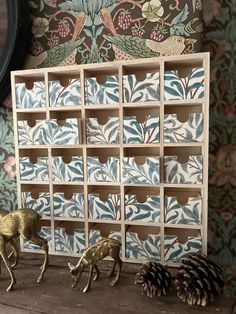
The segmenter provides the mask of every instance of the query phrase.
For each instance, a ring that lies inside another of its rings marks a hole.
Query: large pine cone
[[[180,267],[175,281],[177,288],[177,295],[182,301],[186,302],[190,305],[199,305],[206,306],[210,300],[211,303],[214,299],[214,297],[220,295],[222,292],[224,284],[223,273],[222,269],[213,262],[210,258],[203,254],[197,253],[193,253],[182,259]]]
[[[146,293],[148,295],[147,296],[151,297],[155,295],[161,296],[162,295],[166,295],[169,289],[169,287],[171,283],[171,278],[170,274],[167,269],[160,264],[155,262],[149,262],[147,263],[142,265],[140,271],[136,274],[135,279],[135,284],[138,284],[142,286],[142,294]]]

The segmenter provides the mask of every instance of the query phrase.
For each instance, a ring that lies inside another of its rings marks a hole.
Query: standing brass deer
[[[118,264],[118,270],[117,274],[115,278],[111,283],[111,285],[115,285],[118,282],[120,275],[122,265],[122,261],[119,255],[121,246],[121,242],[117,240],[109,238],[103,238],[102,240],[87,248],[79,260],[76,266],[69,263],[68,264],[69,269],[72,276],[72,288],[76,287],[81,277],[83,271],[86,267],[90,267],[88,279],[87,284],[83,290],[84,293],[88,291],[90,287],[91,283],[92,274],[95,267],[96,273],[94,277],[95,282],[99,276],[99,272],[98,268],[96,264],[99,260],[103,259],[108,256],[112,257],[114,259],[114,263],[112,268],[110,272],[109,271],[109,276],[113,276],[116,264]]]
[[[23,208],[11,212],[7,215],[0,219],[0,254],[3,260],[10,275],[11,279],[10,285],[8,286],[7,291],[11,291],[16,281],[14,274],[7,255],[5,247],[8,242],[20,235],[26,240],[32,243],[41,247],[45,251],[45,255],[44,260],[40,274],[37,280],[38,284],[43,279],[43,275],[45,271],[48,264],[48,246],[47,241],[39,236],[38,233],[40,229],[40,224],[39,224],[41,216],[31,208]]]

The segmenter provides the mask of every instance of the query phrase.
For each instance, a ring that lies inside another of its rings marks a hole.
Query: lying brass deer
[[[115,278],[111,283],[111,285],[115,285],[118,282],[120,275],[122,265],[122,261],[119,255],[121,246],[121,242],[117,240],[109,238],[103,238],[102,240],[87,248],[79,260],[78,264],[75,266],[70,263],[68,265],[70,272],[72,276],[72,288],[76,287],[81,277],[82,273],[85,268],[89,266],[90,268],[87,284],[83,290],[84,293],[88,291],[90,287],[91,283],[92,274],[95,267],[96,273],[94,277],[95,282],[99,276],[99,271],[96,263],[100,260],[108,256],[112,257],[114,259],[114,263],[112,268],[110,272],[109,271],[109,276],[113,276],[116,264],[118,264],[118,270],[117,274]]]
[[[44,260],[40,274],[37,280],[38,284],[43,279],[43,275],[46,270],[46,266],[48,265],[48,245],[46,240],[40,237],[37,233],[40,229],[40,225],[39,224],[41,216],[31,208],[23,208],[11,212],[7,215],[0,219],[0,254],[3,260],[10,275],[11,281],[7,291],[11,291],[13,288],[13,286],[16,282],[16,280],[10,264],[9,259],[6,253],[5,245],[10,241],[20,235],[25,239],[36,245],[40,246],[45,251],[45,255]]]

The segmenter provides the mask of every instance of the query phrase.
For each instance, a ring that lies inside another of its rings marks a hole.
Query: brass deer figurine
[[[88,279],[87,284],[83,290],[84,293],[88,291],[90,287],[91,283],[92,275],[94,268],[95,268],[96,273],[93,279],[95,282],[99,276],[99,272],[98,268],[96,264],[99,260],[101,260],[109,256],[114,259],[114,263],[112,268],[110,272],[109,271],[109,276],[113,276],[116,264],[118,264],[118,270],[117,274],[115,278],[111,283],[111,285],[115,285],[119,279],[122,265],[122,261],[119,255],[121,246],[121,242],[117,240],[109,238],[102,238],[102,240],[87,248],[80,258],[76,266],[69,263],[68,264],[69,269],[72,276],[72,288],[75,288],[79,281],[81,277],[83,271],[86,267],[90,267]]]
[[[42,238],[37,234],[40,229],[40,224],[39,224],[41,216],[31,208],[23,208],[11,212],[2,218],[0,220],[0,254],[3,260],[10,275],[11,280],[10,284],[7,289],[7,291],[11,291],[13,288],[13,286],[16,282],[16,280],[10,264],[8,256],[7,256],[5,247],[8,242],[20,235],[25,239],[36,245],[40,246],[44,250],[45,254],[43,265],[42,265],[40,274],[37,280],[38,284],[43,279],[43,275],[46,270],[46,266],[48,265],[48,245],[46,240]]]

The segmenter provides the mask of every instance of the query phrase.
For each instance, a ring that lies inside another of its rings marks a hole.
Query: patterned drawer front
[[[20,168],[20,179],[23,180],[32,180],[45,181],[49,180],[48,171],[48,157],[39,157],[38,156],[37,161],[35,164],[30,162],[30,159],[27,157],[21,157],[19,158]]]
[[[136,102],[140,102],[155,101],[160,99],[159,73],[147,73],[146,76],[145,80],[139,82],[134,74],[128,75],[124,75],[123,77],[124,95],[124,102],[129,102],[127,103]]]
[[[165,72],[164,78],[165,82],[164,90],[165,94],[164,93],[165,100],[189,99],[199,99],[204,97],[204,68],[192,68],[189,73],[188,76],[183,78],[179,77],[177,71],[169,71]]]
[[[166,183],[185,184],[202,184],[203,180],[203,176],[202,172],[203,166],[203,159],[201,155],[196,155],[192,156],[189,156],[189,159],[187,163],[183,164],[182,164],[178,162],[178,158],[175,156],[165,156],[164,159],[164,173],[165,181]]]
[[[112,220],[120,220],[121,218],[121,198],[119,194],[109,194],[107,200],[105,201],[101,200],[99,196],[99,194],[92,193],[88,195],[88,202],[89,218],[91,219]]]
[[[88,181],[93,182],[119,182],[120,180],[119,175],[120,165],[120,161],[119,157],[108,157],[106,163],[102,163],[100,162],[98,157],[87,157],[87,163]]]
[[[189,196],[188,201],[185,205],[179,204],[177,198],[173,196],[165,196],[165,221],[166,223],[175,224],[185,224],[189,225],[194,224],[201,224],[202,214],[202,197],[190,197]]]
[[[41,81],[37,82],[34,82],[32,89],[27,89],[25,83],[17,83],[16,86],[16,107],[19,108],[42,108],[46,106],[45,97],[45,83]]]
[[[60,145],[73,144],[79,144],[80,142],[80,120],[76,118],[69,118],[65,120],[64,120],[62,126],[58,124],[58,121],[53,119],[47,121],[47,131],[43,134],[44,136],[45,142],[48,144]]]
[[[149,234],[149,235],[146,241],[144,241],[140,240],[137,233],[133,232],[126,232],[126,257],[129,259],[143,259],[147,260],[151,259],[156,260],[160,260],[160,237],[159,235]]]
[[[85,78],[85,101],[86,105],[107,104],[114,104],[119,103],[119,86],[118,77],[113,75],[111,76],[107,76],[106,81],[103,85],[98,83],[96,78],[94,77],[89,78]]]
[[[48,241],[49,251],[53,250],[52,249],[52,236],[51,227],[43,226],[38,234],[43,238]],[[28,241],[24,241],[23,246],[26,249],[34,249],[39,250],[42,249],[38,246],[33,244]]]
[[[155,115],[149,115],[145,117],[145,121],[141,123],[138,122],[136,117],[134,116],[124,116],[123,129],[124,127],[124,143],[126,144],[147,143],[155,143],[159,142],[159,116]]]
[[[33,198],[31,194],[31,192],[22,192],[21,195],[21,199],[22,207],[25,208],[32,208],[41,215],[46,216],[50,216],[50,196],[48,192],[42,192],[38,194],[38,198]]]
[[[78,79],[71,79],[68,81],[68,85],[64,86],[62,86],[59,80],[55,80],[49,81],[49,90],[50,102],[50,106],[54,107],[67,106],[76,106],[81,105],[81,87],[80,80]]]
[[[24,120],[25,121],[19,121],[17,122],[18,134],[18,141],[19,145],[41,145],[46,144],[45,141],[43,134],[46,130],[46,121],[44,120],[36,120],[35,124],[32,128],[28,125],[28,121]]]
[[[65,230],[65,228],[63,228],[57,227],[59,228],[55,228],[55,250],[61,252],[73,252],[74,250],[74,236],[72,235],[68,235]]]
[[[201,113],[193,113],[189,115],[189,120],[183,123],[179,122],[176,114],[165,114],[164,119],[164,142],[197,142],[202,141],[204,140],[203,127],[203,114]]]
[[[57,192],[59,193],[54,193],[53,197],[54,215],[54,216],[59,217],[67,217],[80,218],[84,218],[84,194],[82,193],[73,193],[73,194],[71,199],[67,199],[63,193]]]
[[[100,240],[102,239],[101,233],[100,230],[90,230],[89,233],[89,243],[90,245],[94,244]],[[114,239],[121,241],[121,232],[117,231],[111,231],[108,237]]]
[[[56,156],[52,157],[52,180],[54,181],[75,182],[81,182],[84,180],[83,169],[83,159],[84,158],[75,156],[71,157],[71,161],[68,163],[64,163],[62,156]]]
[[[85,248],[85,233],[84,229],[75,229],[74,232],[74,236],[73,234],[74,239],[73,248],[73,252],[76,254],[82,254]]]
[[[159,157],[145,157],[139,156],[137,157],[124,157],[123,160],[123,177],[124,183],[145,184],[159,184],[160,182],[159,167]],[[145,160],[145,164],[138,164],[137,165],[136,160],[138,160],[141,159],[141,161]]]
[[[125,194],[125,219],[129,221],[133,221],[154,222],[160,222],[160,197],[155,195],[153,195],[147,196],[146,202],[142,203],[141,203],[137,200],[136,195]]]
[[[167,235],[165,236],[164,237],[164,251],[165,261],[180,262],[181,258],[190,253],[197,252],[201,252],[202,250],[202,238],[200,237],[189,237],[187,241],[184,243],[179,243],[178,238],[177,236],[173,235]]]
[[[114,144],[118,144],[119,142],[119,118],[113,117],[108,117],[108,122],[102,125],[98,123],[98,119],[96,118],[87,118],[86,121],[86,128],[87,144],[99,144],[103,143]]]

